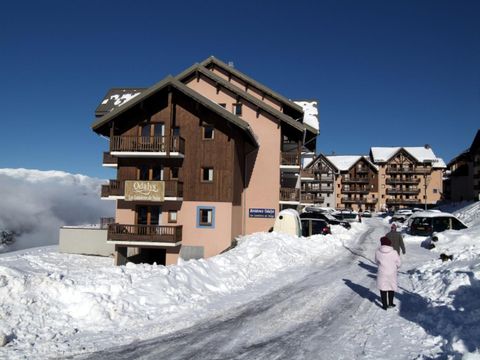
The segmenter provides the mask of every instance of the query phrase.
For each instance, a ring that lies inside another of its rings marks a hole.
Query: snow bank
[[[15,253],[6,254],[0,257],[0,313],[5,315],[0,318],[0,330],[13,340],[5,348],[9,357],[56,356],[96,350],[105,347],[132,341],[137,337],[146,338],[175,330],[187,326],[208,315],[242,303],[296,279],[310,267],[319,265],[341,252],[345,243],[352,241],[366,228],[363,224],[355,224],[349,232],[338,225],[333,227],[333,235],[299,238],[277,233],[259,233],[244,237],[233,250],[213,258],[187,261],[171,266],[127,264],[121,267],[113,267],[111,259],[57,253],[54,248],[41,248]]]

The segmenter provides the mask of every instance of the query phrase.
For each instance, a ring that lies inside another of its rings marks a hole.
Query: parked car
[[[362,212],[361,216],[367,218],[368,218],[372,217],[372,213],[370,211],[366,210],[363,212]]]
[[[346,228],[346,229],[350,229],[351,227],[350,223],[346,221],[336,219],[335,217],[328,213],[318,212],[312,212],[308,211],[310,212],[305,212],[299,215],[301,219],[308,218],[320,219],[325,221],[330,225],[340,225]]]
[[[411,216],[413,213],[414,212],[410,209],[400,209],[394,213],[391,219],[391,222],[398,222],[402,223],[407,220],[407,218]]]
[[[324,235],[331,234],[331,230],[329,224],[324,220],[313,218],[302,218],[301,221],[302,232],[302,236],[307,237],[314,235]]]
[[[351,211],[339,211],[341,212],[336,212],[331,214],[337,219],[342,221],[353,222],[357,222],[359,221],[359,217],[357,212]]]
[[[275,220],[274,226],[271,230],[277,232],[286,233],[292,235],[301,236],[302,232],[302,228],[299,215],[297,211],[293,209],[285,209],[280,211]]]
[[[429,211],[425,211],[416,214],[412,221],[410,228],[410,235],[427,236],[431,236],[435,233],[442,232],[446,230],[460,230],[468,227],[464,224],[452,214],[448,213]]]

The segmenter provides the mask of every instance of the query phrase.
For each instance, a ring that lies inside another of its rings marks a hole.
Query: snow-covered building
[[[335,180],[338,173],[338,168],[322,154],[320,154],[313,159],[310,163],[301,170],[301,202],[302,206],[314,205],[324,207],[336,207],[335,188]]]
[[[378,199],[378,189],[379,185],[378,176],[378,168],[371,162],[367,156],[343,156],[340,155],[336,156],[327,156],[328,160],[335,165],[338,170],[338,175],[335,180],[336,196],[335,207],[339,209],[349,209],[357,211],[361,211],[365,210],[374,211],[377,209]]]
[[[436,156],[430,146],[426,145],[422,147],[371,147],[370,154],[371,161],[379,168],[379,209],[396,208],[403,207],[416,206],[427,207],[435,205],[442,198],[443,180],[443,172],[446,167],[444,161]]]
[[[98,134],[109,138],[109,151],[104,154],[104,166],[115,168],[118,176],[102,188],[102,198],[117,200],[115,223],[108,227],[108,241],[116,246],[116,264],[123,264],[132,253],[145,261],[169,264],[176,262],[179,256],[185,259],[213,256],[229,248],[236,236],[269,229],[273,225],[276,214],[282,206],[299,204],[299,189],[294,179],[299,179],[302,150],[315,151],[318,128],[304,122],[304,108],[212,56],[200,64],[195,64],[175,77],[169,76],[150,88],[114,89],[109,91],[97,109],[92,129]]]

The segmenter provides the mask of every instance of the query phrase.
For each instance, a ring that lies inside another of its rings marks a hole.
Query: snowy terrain
[[[115,359],[226,359],[354,359],[387,359],[480,358],[480,310],[478,304],[480,293],[480,221],[472,222],[468,230],[443,232],[436,249],[430,251],[420,246],[424,238],[405,235],[407,250],[399,276],[400,290],[396,298],[397,308],[386,311],[380,308],[375,282],[376,265],[371,261],[379,239],[389,228],[388,219],[374,217],[354,224],[351,231],[334,225],[332,235],[297,238],[275,233],[258,233],[245,237],[234,250],[209,259],[193,260],[169,266],[143,265],[112,266],[111,259],[57,253],[55,247],[43,247],[0,255],[0,332],[7,336],[8,344],[0,349],[0,359],[69,357]],[[453,261],[443,262],[438,258],[441,251],[453,255]]]
[[[15,233],[16,241],[8,246],[0,244],[0,252],[10,251],[38,246],[58,244],[59,227],[63,225],[77,225],[95,223],[99,223],[101,217],[114,216],[114,203],[100,200],[100,185],[106,181],[77,174],[71,174],[59,171],[44,171],[24,169],[0,169],[0,231],[3,230]]]

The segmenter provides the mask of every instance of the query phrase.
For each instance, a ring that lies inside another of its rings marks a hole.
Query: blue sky
[[[347,0],[282,2],[278,1],[245,1],[234,3],[215,1],[97,1],[52,1],[3,3],[0,16],[0,94],[2,139],[0,143],[0,167],[18,167],[61,170],[105,178],[115,177],[113,171],[101,167],[102,152],[107,150],[107,142],[91,131],[95,108],[110,87],[148,87],[169,74],[175,75],[192,64],[213,55],[226,62],[233,61],[236,68],[291,99],[317,99],[319,103],[321,134],[318,139],[318,151],[346,155],[368,153],[370,146],[422,146],[429,143],[436,154],[447,162],[470,145],[480,123],[480,1],[368,1]]]

